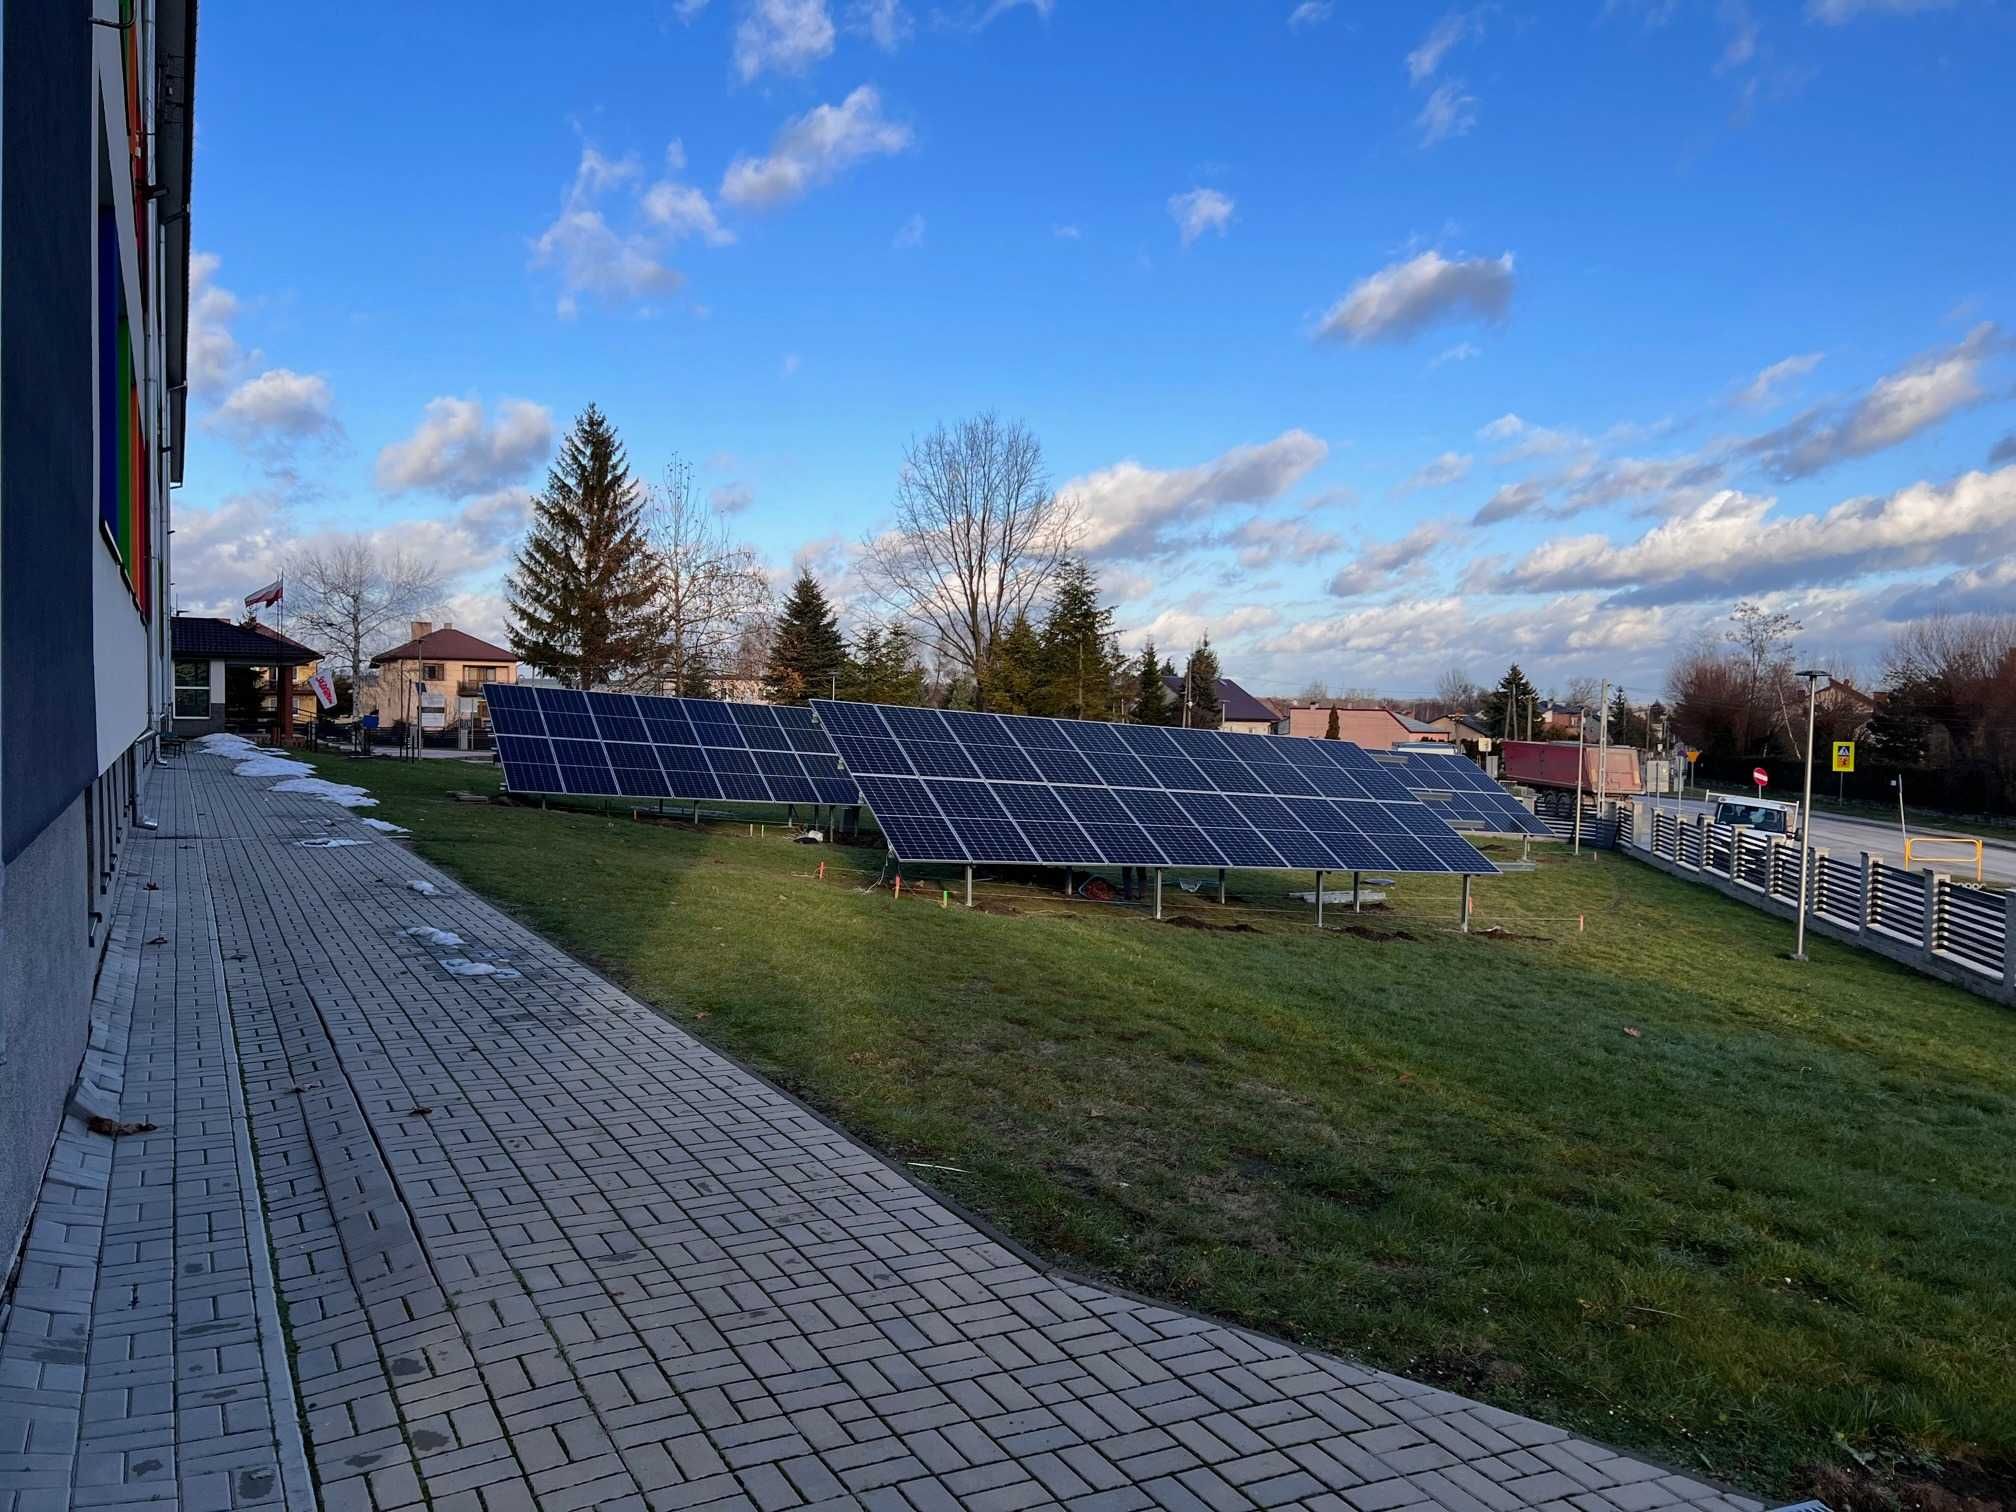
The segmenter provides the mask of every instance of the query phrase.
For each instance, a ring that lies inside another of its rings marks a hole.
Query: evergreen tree
[[[886,626],[872,623],[857,636],[840,680],[841,696],[856,701],[917,706],[926,703],[925,671],[917,655],[914,637],[907,624],[897,619]]]
[[[1483,714],[1485,725],[1493,734],[1503,739],[1520,739],[1524,732],[1524,722],[1529,716],[1529,700],[1537,696],[1537,691],[1516,663],[1510,666],[1498,685],[1486,699]]]
[[[796,581],[777,621],[764,678],[765,696],[772,704],[802,704],[810,697],[829,697],[847,663],[847,649],[831,605],[811,573],[804,570]]]
[[[1218,657],[1211,647],[1207,634],[1192,652],[1183,675],[1185,706],[1183,721],[1193,728],[1218,729],[1223,725],[1224,711],[1218,685],[1222,675]]]
[[[1163,663],[1158,659],[1153,643],[1145,643],[1141,656],[1131,717],[1134,723],[1149,725],[1168,725],[1173,722],[1171,700],[1164,678]]]
[[[1035,713],[1043,692],[1043,648],[1041,640],[1025,614],[1018,613],[996,645],[991,661],[991,681],[989,691],[989,708],[995,712],[1023,715]]]
[[[1096,720],[1112,717],[1113,685],[1123,666],[1115,640],[1112,609],[1101,606],[1095,577],[1082,561],[1072,560],[1061,567],[1041,632],[1041,666],[1030,713]]]
[[[644,493],[629,472],[624,448],[613,427],[592,403],[576,419],[533,507],[533,519],[505,586],[509,615],[508,638],[517,658],[537,671],[585,689],[623,680],[631,669],[650,665],[655,648],[658,570],[643,529]]]
[[[1339,711],[1333,706],[1329,711],[1325,739],[1337,740],[1341,739],[1341,732]]]
[[[1637,747],[1643,745],[1647,735],[1647,721],[1632,708],[1624,689],[1620,688],[1614,694],[1608,713],[1608,738],[1611,745]]]

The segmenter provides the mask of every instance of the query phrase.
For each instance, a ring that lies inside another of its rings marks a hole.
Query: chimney
[[[431,621],[423,620],[415,620],[410,623],[410,639],[417,640],[423,638],[432,632],[433,627]]]

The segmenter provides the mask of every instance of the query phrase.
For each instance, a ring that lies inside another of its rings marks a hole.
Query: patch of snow
[[[297,842],[298,848],[331,848],[370,845],[372,841],[353,838],[320,837]]]
[[[460,937],[453,932],[428,926],[414,926],[406,928],[403,932],[408,936],[427,939],[431,943],[442,947],[458,946],[464,943]]]
[[[364,817],[360,822],[367,827],[389,834],[403,834],[410,833],[408,829],[389,821],[373,817]]]
[[[439,890],[433,883],[420,879],[408,881],[407,887],[412,890],[425,896],[435,896]]]
[[[460,976],[495,976],[501,979],[520,977],[520,973],[512,968],[495,966],[490,963],[475,961],[460,957],[450,957],[441,959],[440,964],[453,974]]]
[[[378,800],[360,787],[332,782],[316,776],[293,776],[274,785],[273,791],[297,793],[320,798],[351,808],[377,806]],[[243,773],[242,765],[238,770]]]

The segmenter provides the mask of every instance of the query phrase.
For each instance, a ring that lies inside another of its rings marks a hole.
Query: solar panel
[[[572,690],[492,683],[485,690],[507,786],[512,792],[818,805],[860,805],[856,783],[839,771],[835,749],[808,709]]]
[[[1413,751],[1381,752],[1371,758],[1456,829],[1481,834],[1557,838],[1547,825],[1461,753]]]
[[[1492,873],[1498,870],[1389,770],[1355,745],[1343,742],[870,705],[814,699],[811,706],[897,856],[907,862],[994,862],[1162,867]]]

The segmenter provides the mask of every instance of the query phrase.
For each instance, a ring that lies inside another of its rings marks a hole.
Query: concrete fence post
[[[1924,904],[1924,913],[1922,946],[1928,953],[1937,950],[1943,933],[1940,926],[1944,887],[1950,878],[1927,868],[1921,870]]]
[[[1864,850],[1861,854],[1860,883],[1860,905],[1858,911],[1858,930],[1865,929],[1870,925],[1876,914],[1876,901],[1874,895],[1876,876],[1872,869],[1876,863],[1872,853]]]
[[[1807,876],[1805,880],[1806,906],[1815,913],[1819,912],[1825,895],[1825,865],[1828,852],[1822,849],[1814,849],[1808,853]]]
[[[2003,893],[2004,901],[2003,974],[2005,987],[2012,996],[2016,996],[2016,889]]]
[[[1728,875],[1733,884],[1741,881],[1741,864],[1745,826],[1731,826],[1729,845]]]

